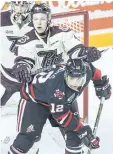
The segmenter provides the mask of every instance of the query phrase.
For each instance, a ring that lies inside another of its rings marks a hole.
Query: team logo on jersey
[[[6,33],[9,34],[13,34],[13,31],[11,30],[6,30]]]
[[[75,97],[75,93],[73,94],[67,99],[68,103],[72,103],[72,102]]]
[[[63,92],[58,89],[58,90],[55,91],[54,96],[59,99],[63,99],[64,95],[65,95],[64,92]]]
[[[34,132],[35,131],[34,127],[35,126],[31,124],[27,129],[26,133],[27,131],[27,133]]]
[[[49,66],[63,62],[62,55],[64,53],[57,54],[57,49],[53,50],[45,51],[40,51],[36,54],[40,57],[43,57],[42,64],[41,63],[42,67],[46,67]]]
[[[18,42],[23,43],[25,43],[28,39],[29,41],[29,37],[26,35],[24,35],[21,39],[18,40]]]
[[[36,48],[44,48],[43,44],[36,44]]]
[[[59,26],[59,30],[60,29],[64,31],[68,31],[69,29],[69,27],[63,26]]]

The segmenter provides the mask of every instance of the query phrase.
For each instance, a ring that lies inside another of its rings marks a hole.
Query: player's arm
[[[102,74],[100,70],[96,68],[91,64],[90,67],[91,65],[92,72],[92,76],[93,74],[92,78],[95,89],[96,94],[99,99],[101,99],[103,96],[106,100],[110,98],[111,94],[111,86],[109,82],[109,77],[108,79],[107,75],[102,76]]]
[[[101,52],[95,47],[88,47],[82,44],[81,42],[76,36],[74,32],[70,30],[69,32],[69,30],[63,33],[63,43],[66,51],[70,57],[70,58],[74,59],[75,58],[84,56],[86,61],[91,62],[93,62],[99,59],[100,59],[101,55]]]
[[[32,67],[33,69],[36,64],[37,55],[35,49],[34,49],[30,47],[25,48],[25,47],[22,46],[18,48],[18,56],[15,60],[15,63],[13,67],[13,73],[18,81],[20,82],[24,81],[26,82],[30,82],[32,80],[31,73]]]

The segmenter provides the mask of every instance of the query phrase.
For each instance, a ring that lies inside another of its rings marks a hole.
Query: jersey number
[[[43,72],[35,76],[33,80],[33,84],[36,84],[37,78],[39,83],[43,83],[47,81],[53,73],[55,71],[51,71],[47,73],[45,72]]]
[[[19,38],[20,37],[17,37],[7,36],[8,40],[12,42],[12,43],[9,49],[11,52],[16,53],[18,49],[18,46],[16,46],[17,42]]]
[[[65,105],[57,105],[53,103],[51,103],[51,113],[62,112],[63,112],[64,106]]]

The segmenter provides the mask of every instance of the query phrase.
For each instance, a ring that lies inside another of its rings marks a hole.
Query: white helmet
[[[32,3],[28,1],[11,1],[11,11],[22,14],[25,13],[26,13],[30,12],[31,6]],[[20,9],[23,7],[25,9]],[[18,6],[19,9],[17,9]],[[15,8],[16,8],[16,9],[15,10]]]

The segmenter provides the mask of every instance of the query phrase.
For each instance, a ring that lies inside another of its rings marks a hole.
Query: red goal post
[[[52,19],[53,24],[56,25],[68,27],[72,29],[76,34],[76,35],[81,41],[84,45],[88,46],[89,44],[89,15],[87,11],[70,11],[72,12],[68,12],[53,14]],[[85,88],[83,95],[83,119],[88,118],[88,88]]]

